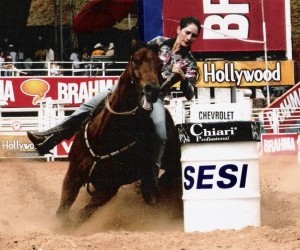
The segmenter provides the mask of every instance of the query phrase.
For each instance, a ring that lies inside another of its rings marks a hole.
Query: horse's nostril
[[[153,86],[149,84],[148,84],[144,86],[144,94],[146,95],[152,92]]]
[[[148,84],[144,86],[143,92],[145,96],[147,101],[153,103],[157,101],[159,92],[160,90],[160,88],[151,84]]]

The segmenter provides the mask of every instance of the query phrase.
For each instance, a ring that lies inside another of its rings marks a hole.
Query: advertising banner
[[[26,135],[20,134],[7,134],[5,135],[0,135],[0,158],[29,158],[34,157],[34,158],[38,157],[38,155],[34,148],[34,146],[29,140]]]
[[[261,143],[262,153],[265,155],[297,155],[298,153],[298,148],[299,146],[297,142],[298,140],[298,134],[296,133],[283,133],[279,134],[262,134],[262,139]]]
[[[231,121],[226,122],[220,122],[196,123],[188,123],[180,124],[176,125],[179,133],[180,143],[198,143],[219,142],[242,141],[260,141],[260,123],[256,122],[242,121]]]
[[[203,122],[213,122],[236,121],[250,121],[252,116],[252,103],[246,100],[238,103],[219,103],[211,104],[201,103],[201,105],[192,103],[190,106],[190,122],[194,122],[198,123]]]
[[[111,89],[118,81],[119,76],[112,76],[106,77],[100,76],[102,77],[42,77],[38,78],[34,77],[2,77],[0,80],[0,100],[7,102],[6,108],[21,107],[38,107],[40,102],[44,98],[50,97],[54,100],[58,100],[63,101],[71,106],[78,106],[92,97],[107,89]]]
[[[69,153],[74,140],[74,136],[68,140],[64,140],[56,146],[55,151],[56,149],[55,153],[55,157],[68,157],[68,155]]]
[[[220,61],[202,62],[198,62],[198,66],[200,70],[201,74],[199,81],[197,83],[197,87],[231,87],[235,86],[240,87],[262,87],[267,85],[267,83],[271,86],[295,85],[294,76],[294,60],[288,60],[286,61],[268,61],[267,69],[264,61]]]
[[[163,22],[164,36],[171,37],[175,37],[177,28],[181,17],[188,16],[194,16],[200,19],[203,28],[199,37],[193,46],[193,51],[198,52],[255,51],[264,51],[264,36],[263,21],[265,21],[266,27],[266,33],[267,47],[268,51],[284,51],[287,49],[286,36],[285,0],[272,0],[264,1],[264,5],[262,9],[261,1],[253,0],[224,0],[220,1],[204,0],[200,1],[190,0],[163,0]],[[263,9],[264,15],[265,20],[263,20]]]

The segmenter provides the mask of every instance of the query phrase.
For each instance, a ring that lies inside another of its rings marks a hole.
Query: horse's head
[[[161,69],[162,63],[158,56],[157,50],[155,48],[148,46],[139,44],[132,52],[131,58],[128,65],[130,73],[134,83],[137,85],[140,91],[140,101],[143,108],[147,110],[152,110],[152,103],[157,101],[160,90]]]

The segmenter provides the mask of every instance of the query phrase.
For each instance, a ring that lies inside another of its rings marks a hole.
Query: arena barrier
[[[188,122],[177,124],[177,128],[179,132],[179,137],[182,144],[182,155],[181,159],[182,163],[184,220],[184,228],[185,232],[191,232],[195,231],[204,232],[222,229],[240,229],[247,226],[260,226],[260,196],[259,173],[259,156],[260,126],[258,122],[251,121],[251,111],[249,100],[244,99],[242,102],[236,103],[199,105],[195,103],[190,106],[190,118]]]
[[[226,116],[231,120],[231,115],[240,115],[244,117],[251,117],[251,120],[259,122],[261,126],[262,138],[260,145],[260,153],[269,155],[288,154],[300,155],[298,134],[300,127],[300,122],[296,107],[292,106],[283,110],[278,108],[252,109],[251,100],[242,102],[245,107],[242,111],[237,106],[234,113],[227,112],[229,103],[233,107],[230,103],[230,89],[218,89],[215,93],[215,99],[211,99],[208,88],[198,88],[198,98],[188,102],[184,98],[176,96],[176,91],[172,92],[176,98],[171,99],[170,104],[165,106],[169,110],[176,124],[191,122],[195,122],[195,119],[200,119],[201,122],[207,122],[212,119],[210,109],[213,104],[222,103],[222,112],[218,113],[221,122]],[[22,108],[9,105],[6,100],[0,100],[0,158],[18,157],[23,158],[44,158],[37,155],[32,145],[26,135],[26,131],[42,131],[58,123],[76,109],[76,106],[68,105],[70,98],[66,101],[62,100],[59,101],[50,97],[47,97],[40,100],[39,106],[31,107],[26,107]],[[54,149],[53,154],[45,157],[49,160],[67,157],[73,141],[72,139],[61,143]],[[191,107],[200,106],[206,113],[201,112],[201,117],[197,117],[198,113],[191,114]],[[243,92],[237,90],[237,104],[245,99]],[[24,96],[18,95],[16,101],[20,104]],[[263,116],[262,112],[276,113],[276,115]],[[280,135],[276,132],[283,129],[287,129],[288,134],[280,132]],[[284,123],[276,122],[283,119],[284,117]],[[270,117],[273,117],[273,122],[270,123]],[[104,84],[106,89],[110,84]],[[291,133],[295,134],[292,136],[288,135]],[[287,117],[288,112],[291,116]],[[110,81],[115,78],[109,78]]]
[[[76,109],[76,107],[65,107],[69,103],[65,101],[54,100],[51,98],[45,98],[39,101],[39,106],[30,108],[5,108],[5,104],[4,102],[0,109],[0,140],[1,144],[0,151],[0,159],[21,158],[35,158],[45,159],[48,161],[52,161],[60,157],[57,153],[57,149],[53,149],[53,154],[49,154],[44,156],[39,156],[35,150],[33,145],[26,136],[26,131],[43,131],[58,124],[59,122]],[[62,156],[67,158],[67,153]]]

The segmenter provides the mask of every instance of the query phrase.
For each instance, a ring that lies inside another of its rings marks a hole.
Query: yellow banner
[[[293,85],[295,84],[294,73],[294,60],[286,60],[284,61],[268,61],[267,66],[265,61],[221,61],[201,62],[197,62],[201,74],[197,84],[198,87],[234,87],[232,86],[241,87],[261,87],[269,85],[270,86],[282,86]]]

